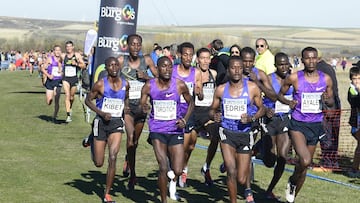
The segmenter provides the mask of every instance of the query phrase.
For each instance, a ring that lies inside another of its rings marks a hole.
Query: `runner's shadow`
[[[83,173],[80,175],[84,178],[82,179],[75,179],[70,182],[67,182],[63,184],[66,185],[73,187],[77,189],[83,193],[89,195],[93,195],[95,194],[102,200],[104,193],[106,181],[106,175],[99,171],[88,171],[88,173]],[[124,191],[125,189],[123,183],[124,182],[119,180],[120,176],[115,176],[114,182],[112,188],[116,188],[116,190]],[[111,189],[110,194],[116,197],[115,192],[117,191],[112,190]]]
[[[36,117],[40,118],[39,119],[49,122],[53,122],[53,117],[46,115],[40,115]],[[61,124],[66,123],[66,121],[62,119],[62,120],[57,119],[55,123],[53,124]]]
[[[17,94],[15,93],[26,94],[45,94],[45,91],[19,91],[17,92],[12,92],[10,93],[14,93]]]
[[[184,197],[189,202],[229,202],[228,190],[226,183],[226,175],[220,175],[217,179],[213,179],[214,184],[211,186],[206,186],[203,181],[188,179],[187,182],[191,187],[196,188],[197,192],[202,194],[191,194],[184,190],[179,189],[180,196]],[[257,184],[258,180],[254,180],[251,184],[252,189],[255,201],[259,203],[283,202],[278,200],[272,200],[266,199],[265,193],[266,191]],[[237,200],[245,200],[244,191],[245,187],[239,184],[237,185],[238,191]]]
[[[205,185],[205,183],[201,180],[191,179],[187,179],[187,183],[188,187],[190,187],[194,188],[197,192],[196,194],[193,194],[187,191],[186,188],[181,188],[177,187],[178,192],[180,196],[190,203],[205,202],[229,202],[226,183],[226,181],[224,185],[223,178],[218,178],[220,179],[213,179],[214,183],[213,185],[209,186]]]
[[[113,187],[117,190],[115,191],[122,193],[123,196],[131,200],[131,202],[161,202],[160,199],[160,194],[158,190],[157,177],[157,171],[154,171],[154,173],[150,173],[145,177],[137,176],[137,183],[132,191],[128,191],[127,188],[124,189],[120,187]],[[125,178],[127,179],[123,179],[124,183],[124,185],[128,185],[129,178]]]

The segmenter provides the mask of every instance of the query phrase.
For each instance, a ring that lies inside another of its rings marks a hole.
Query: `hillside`
[[[347,56],[358,55],[354,53],[360,52],[360,29],[328,28],[300,27],[270,26],[242,25],[206,25],[202,26],[139,26],[138,31],[144,38],[145,51],[150,48],[153,42],[157,42],[163,45],[168,45],[174,43],[180,43],[184,41],[189,41],[194,43],[196,47],[205,46],[215,38],[221,38],[227,46],[236,43],[242,46],[253,46],[256,38],[263,37],[267,39],[272,49],[284,51],[290,54],[298,53],[304,46],[314,46],[321,49],[325,54],[338,56],[343,55]],[[52,20],[32,19],[5,17],[0,17],[0,47],[7,43],[28,40],[32,41],[49,38],[48,43],[58,40],[60,42],[71,39],[82,47],[86,31],[91,28],[94,28],[94,22],[56,21]]]

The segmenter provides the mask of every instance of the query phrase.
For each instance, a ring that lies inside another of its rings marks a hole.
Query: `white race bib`
[[[153,100],[154,118],[154,119],[159,120],[164,120],[166,121],[171,120],[175,120],[176,118],[176,101],[172,100]]]
[[[56,77],[61,76],[61,74],[59,70],[60,68],[56,66],[54,66],[53,65],[51,74]]]
[[[316,93],[302,93],[301,98],[302,103],[301,104],[301,112],[304,113],[318,113],[322,112],[321,108],[320,107],[320,103],[322,92],[318,92]]]
[[[145,83],[143,82],[142,82],[135,80],[131,80],[127,81],[129,82],[130,89],[129,90],[129,99],[140,99],[141,95],[141,90]]]
[[[195,97],[195,106],[200,106],[207,107],[211,106],[213,100],[214,90],[214,83],[209,83],[203,86],[203,96],[204,96],[203,100],[199,100],[198,97]]]
[[[124,108],[124,102],[122,99],[110,98],[106,98],[106,96],[103,100],[102,108],[100,109],[104,112],[109,113],[113,116],[111,117],[122,117],[123,112]]]
[[[290,109],[289,105],[284,104],[277,100],[275,103],[275,113],[287,113],[291,110]],[[285,95],[284,97],[289,100],[292,100],[293,98],[293,96],[291,95]]]
[[[236,99],[224,98],[223,105],[224,117],[228,119],[239,120],[241,119],[241,115],[247,113],[247,99],[243,98],[244,99]]]
[[[193,91],[194,85],[192,82],[185,82],[185,83],[187,86],[189,90],[189,92],[191,96],[193,95]],[[182,103],[186,103],[185,99],[184,99],[183,95],[181,95],[180,102]]]
[[[65,66],[65,77],[72,77],[76,76],[76,67],[72,66]]]

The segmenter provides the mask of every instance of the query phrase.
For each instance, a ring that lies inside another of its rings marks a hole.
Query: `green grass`
[[[29,77],[28,72],[22,71],[13,72],[1,71],[0,76],[0,116],[0,170],[0,202],[100,202],[104,188],[105,175],[107,166],[96,168],[90,160],[89,149],[81,148],[81,140],[89,133],[90,125],[85,122],[81,101],[76,97],[73,110],[73,122],[69,124],[54,124],[48,121],[53,111],[53,106],[46,106],[44,90],[39,79],[35,76]],[[137,166],[138,183],[133,192],[126,191],[127,178],[122,177],[122,165],[125,152],[125,136],[123,136],[121,149],[118,158],[118,168],[112,194],[117,202],[156,202],[160,199],[157,187],[157,163],[151,146],[146,143],[147,134],[143,133],[138,149]],[[204,163],[206,151],[197,147],[192,154],[189,166],[189,187],[185,189],[178,189],[180,194],[189,202],[228,202],[226,185],[224,185],[225,175],[219,173],[218,167],[221,162],[221,154],[217,153],[211,167],[212,176],[215,181],[214,187],[209,188],[205,186],[199,169]],[[359,190],[336,184],[307,177],[304,186],[296,200],[298,202],[354,202],[358,197]],[[252,187],[254,191],[257,202],[265,202],[263,194],[272,176],[272,170],[260,165],[255,165],[255,181]],[[324,173],[317,173],[310,171],[311,173],[360,187],[360,179],[350,179],[342,174]],[[289,172],[285,172],[282,178],[273,192],[285,199],[284,192]],[[61,95],[59,119],[65,120],[64,95]],[[208,141],[200,138],[197,143],[204,146],[208,146]],[[243,188],[239,188],[239,202],[243,202]],[[293,168],[288,164],[287,168]]]

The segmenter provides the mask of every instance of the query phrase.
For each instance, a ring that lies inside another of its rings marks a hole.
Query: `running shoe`
[[[123,177],[128,177],[130,173],[130,168],[129,167],[127,155],[126,154],[125,159],[123,166]]]
[[[172,195],[170,193],[170,199],[171,199],[175,201],[182,202],[182,200],[178,193],[177,192]]]
[[[182,188],[187,187],[186,182],[187,177],[187,173],[183,172],[181,176],[179,176],[179,182],[178,180],[179,184],[179,188],[180,186]]]
[[[127,186],[128,190],[134,190],[134,187],[137,182],[137,180],[135,176],[134,177],[130,177],[129,181]]]
[[[89,137],[85,137],[82,142],[82,146],[85,148],[90,146]]]
[[[114,202],[109,194],[105,194],[103,201],[105,203],[115,203],[115,200]]]
[[[89,135],[82,140],[82,146],[86,148],[87,147],[91,146],[92,142],[93,144],[93,140],[94,138],[93,133],[90,133]]]
[[[291,184],[290,179],[287,184],[287,187],[285,193],[286,191],[286,198],[287,202],[291,203],[294,202],[295,198],[296,185]]]
[[[360,171],[356,170],[351,170],[347,172],[347,176],[351,178],[360,178]]]
[[[201,174],[204,176],[205,180],[205,184],[206,186],[210,186],[213,185],[213,181],[210,174],[210,170],[208,168],[205,172],[202,166],[201,170]]]
[[[224,162],[220,165],[219,169],[221,173],[225,173],[226,171],[226,167],[224,163]]]
[[[72,120],[71,116],[67,116],[66,123],[72,122]]]
[[[249,203],[255,203],[252,191],[250,190],[252,189],[246,189],[244,193],[244,194],[246,201],[244,202]]]

